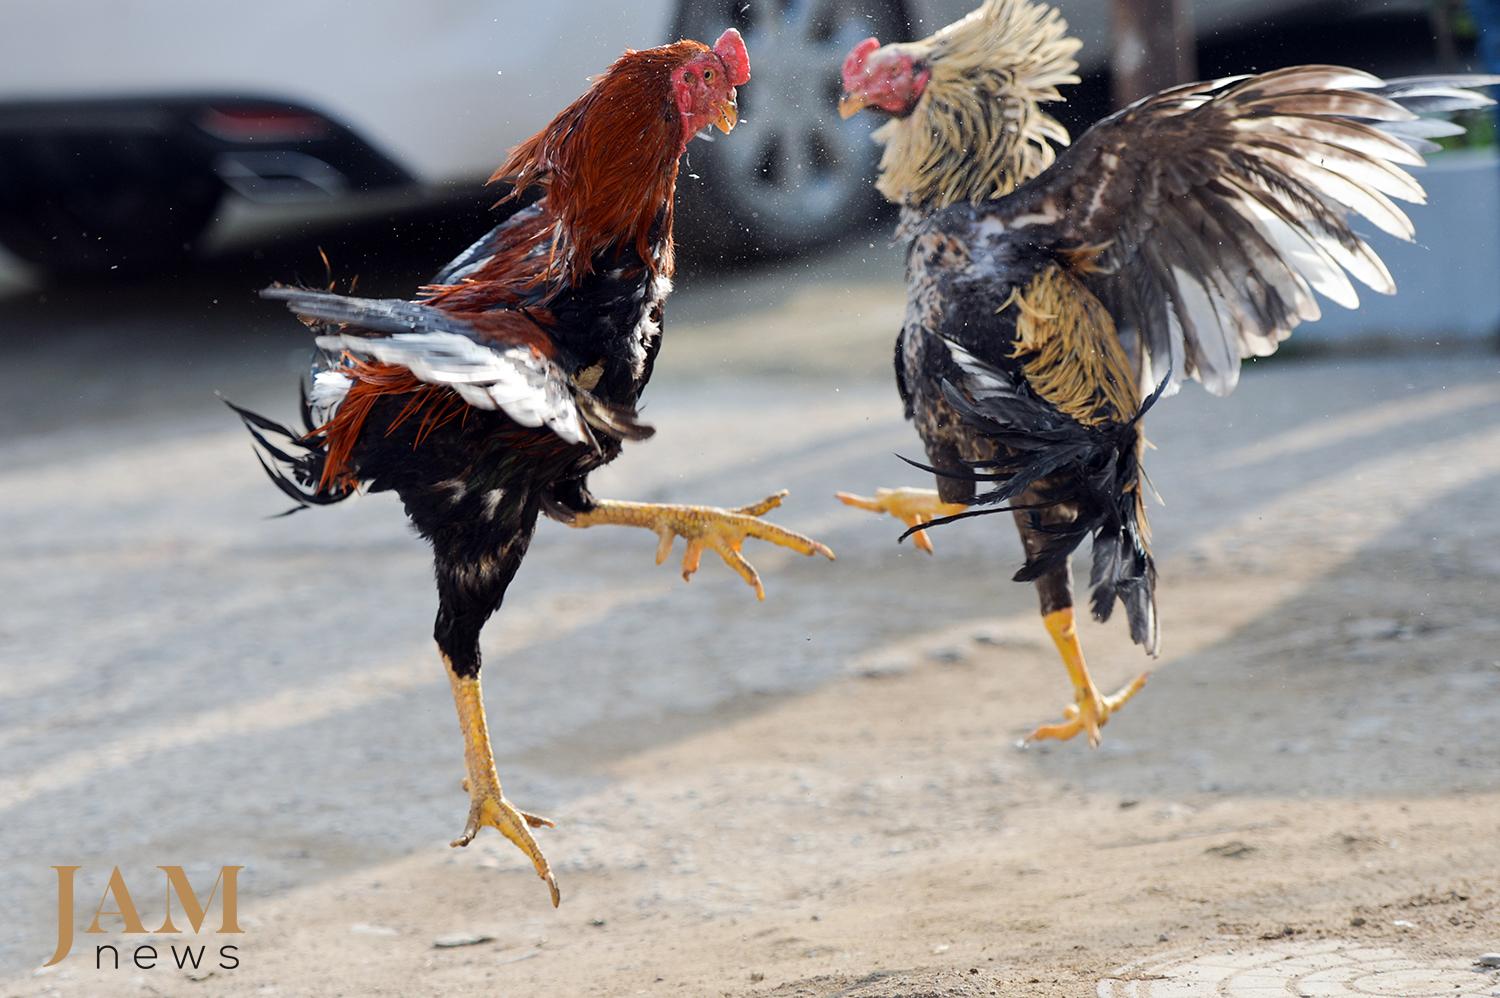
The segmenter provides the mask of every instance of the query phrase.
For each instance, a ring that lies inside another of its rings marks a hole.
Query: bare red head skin
[[[840,103],[840,113],[846,119],[864,107],[872,107],[898,117],[910,115],[932,76],[930,67],[895,47],[881,47],[877,38],[871,37],[861,42],[850,51],[843,65],[842,78],[845,93]]]
[[[744,43],[738,31],[730,27],[723,33],[710,51],[698,53],[671,72],[671,84],[683,122],[684,143],[705,127],[715,125],[727,134],[737,122],[736,88],[749,80],[749,59]]]

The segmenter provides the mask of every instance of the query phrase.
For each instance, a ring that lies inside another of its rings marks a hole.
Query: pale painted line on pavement
[[[1195,546],[1200,553],[1214,559],[1248,553],[1261,563],[1275,559],[1275,570],[1308,580],[1352,556],[1360,548],[1443,496],[1500,473],[1500,429],[1489,429],[1432,443],[1426,443],[1349,468],[1339,474],[1283,496],[1243,516],[1235,525],[1208,533]],[[1308,556],[1321,551],[1322,559]]]
[[[19,806],[37,795],[77,785],[103,771],[132,764],[162,752],[218,740],[280,730],[355,709],[417,687],[442,682],[441,662],[436,654],[421,659],[407,658],[377,666],[351,669],[316,682],[289,687],[262,699],[218,708],[67,755],[28,771],[0,778],[0,811]],[[662,582],[594,592],[561,594],[503,610],[487,633],[485,643],[513,650],[555,639],[604,618],[622,607],[657,599],[670,588]]]
[[[1164,650],[1154,669],[1218,644],[1355,556],[1363,548],[1428,505],[1467,486],[1500,475],[1500,429],[1492,429],[1410,449],[1370,461],[1277,498],[1201,538],[1190,553],[1162,566]],[[968,619],[871,649],[850,660],[845,672],[868,676],[909,671],[942,647],[963,646],[981,632],[993,643],[1018,647],[1045,647],[1048,643],[1038,615],[1022,613],[1003,618]],[[1111,660],[1126,661],[1133,648],[1123,627],[1081,632],[1087,647],[1109,646]],[[1251,562],[1229,586],[1216,579],[1204,584],[1193,577],[1205,563],[1232,566]],[[1196,611],[1190,619],[1176,619],[1169,613],[1173,589],[1193,587]]]
[[[1500,402],[1500,383],[1477,383],[1438,390],[1403,399],[1389,401],[1278,434],[1228,452],[1217,461],[1217,468],[1230,469],[1259,463],[1281,456],[1334,445],[1358,437],[1370,436],[1388,429]]]
[[[144,502],[159,505],[168,500],[175,502],[188,498],[220,497],[237,491],[263,474],[255,464],[248,437],[236,431],[219,431],[170,440],[139,444],[128,449],[0,473],[0,507],[14,514],[64,507],[75,519],[97,510]]]
[[[1318,580],[1353,559],[1365,547],[1443,497],[1500,474],[1500,429],[1495,428],[1420,446],[1369,461],[1279,497],[1199,539],[1190,553],[1163,565],[1161,597],[1164,640],[1161,664],[1216,646],[1307,591]],[[1194,613],[1180,616],[1173,613],[1173,592],[1192,590]],[[1207,580],[1201,576],[1204,567],[1212,570]]]
[[[1229,527],[1210,533],[1196,547],[1207,559],[1231,559],[1251,547],[1262,571],[1273,570],[1278,584],[1273,592],[1250,586],[1237,595],[1234,611],[1200,623],[1191,639],[1176,649],[1178,656],[1215,643],[1286,596],[1352,557],[1361,547],[1438,498],[1500,473],[1500,428],[1415,448],[1365,463],[1266,504]],[[292,688],[251,703],[225,707],[69,755],[31,771],[0,779],[0,811],[20,804],[41,793],[75,785],[106,769],[127,765],[163,751],[225,738],[277,730],[347,711],[440,678],[436,664],[404,661],[374,668],[349,670],[333,678]],[[631,587],[584,595],[562,595],[510,610],[496,620],[497,637],[513,648],[548,640],[605,617],[620,607],[656,598],[667,589],[664,585]],[[971,622],[943,629],[969,628]]]

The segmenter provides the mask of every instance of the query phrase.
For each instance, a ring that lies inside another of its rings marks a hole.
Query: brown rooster
[[[1479,107],[1493,102],[1464,88],[1500,83],[1500,77],[1423,78],[1386,82],[1356,70],[1313,65],[1178,87],[1144,99],[1093,126],[1061,155],[1067,132],[1040,107],[1074,78],[1076,42],[1053,9],[1027,0],[990,0],[924,41],[883,46],[873,37],[856,46],[844,63],[844,116],[867,107],[891,117],[874,135],[885,146],[878,187],[903,208],[898,236],[906,242],[908,306],[895,354],[898,390],[923,440],[938,489],[882,489],[874,499],[839,493],[844,502],[900,517],[929,552],[921,526],[999,510],[1012,510],[1027,560],[1014,579],[1035,583],[1045,622],[1076,690],[1064,723],[1038,727],[1027,739],[1086,737],[1097,746],[1100,727],[1143,685],[1145,673],[1110,698],[1100,695],[1084,663],[1074,618],[1070,554],[1092,535],[1092,613],[1102,622],[1122,603],[1134,638],[1153,657],[1158,653],[1155,578],[1143,500],[1141,417],[1188,375],[1219,396],[1233,390],[1242,357],[1271,354],[1299,322],[1321,315],[1313,290],[1351,309],[1358,299],[1345,271],[1381,294],[1396,290],[1385,265],[1347,223],[1351,210],[1390,234],[1410,240],[1413,226],[1389,197],[1421,202],[1423,190],[1400,166],[1420,166],[1431,137],[1463,130],[1417,113]],[[977,496],[978,481],[998,483]]]
[[[749,80],[749,59],[739,34],[730,28],[711,49],[693,40],[625,54],[540,133],[515,148],[493,177],[514,182],[511,198],[533,185],[546,192],[459,255],[415,301],[362,299],[284,286],[266,290],[319,331],[320,358],[304,408],[305,434],[240,409],[275,483],[302,505],[337,503],[361,489],[397,492],[418,531],[433,544],[439,601],[435,632],[463,729],[470,810],[465,831],[452,845],[467,845],[484,825],[495,827],[528,855],[558,904],[557,883],[529,828],[552,823],[517,809],[502,794],[488,736],[479,681],[481,628],[503,599],[542,513],[578,528],[611,523],[645,527],[659,534],[658,564],[679,535],[687,540],[683,577],[695,571],[704,548],[715,550],[765,598],[757,572],[738,552],[746,536],[833,557],[825,546],[757,518],[780,503],[779,495],[739,510],[617,502],[591,496],[586,475],[619,455],[622,442],[652,435],[634,411],[660,345],[662,310],[673,271],[673,196],[680,158],[691,138],[712,124],[728,133],[736,122],[736,87]]]

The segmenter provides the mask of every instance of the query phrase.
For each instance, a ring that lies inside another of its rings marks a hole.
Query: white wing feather
[[[592,444],[592,436],[586,428],[562,373],[551,361],[524,345],[489,347],[454,332],[412,332],[373,337],[345,333],[318,337],[317,345],[326,350],[338,350],[405,367],[423,382],[452,387],[469,405],[486,410],[501,410],[518,424],[529,427],[545,426],[569,444]]]

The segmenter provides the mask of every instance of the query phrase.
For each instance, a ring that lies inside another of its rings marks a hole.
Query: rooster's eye
[[[710,69],[706,69],[703,74],[703,78],[705,82],[711,82],[713,78],[713,71]]]

